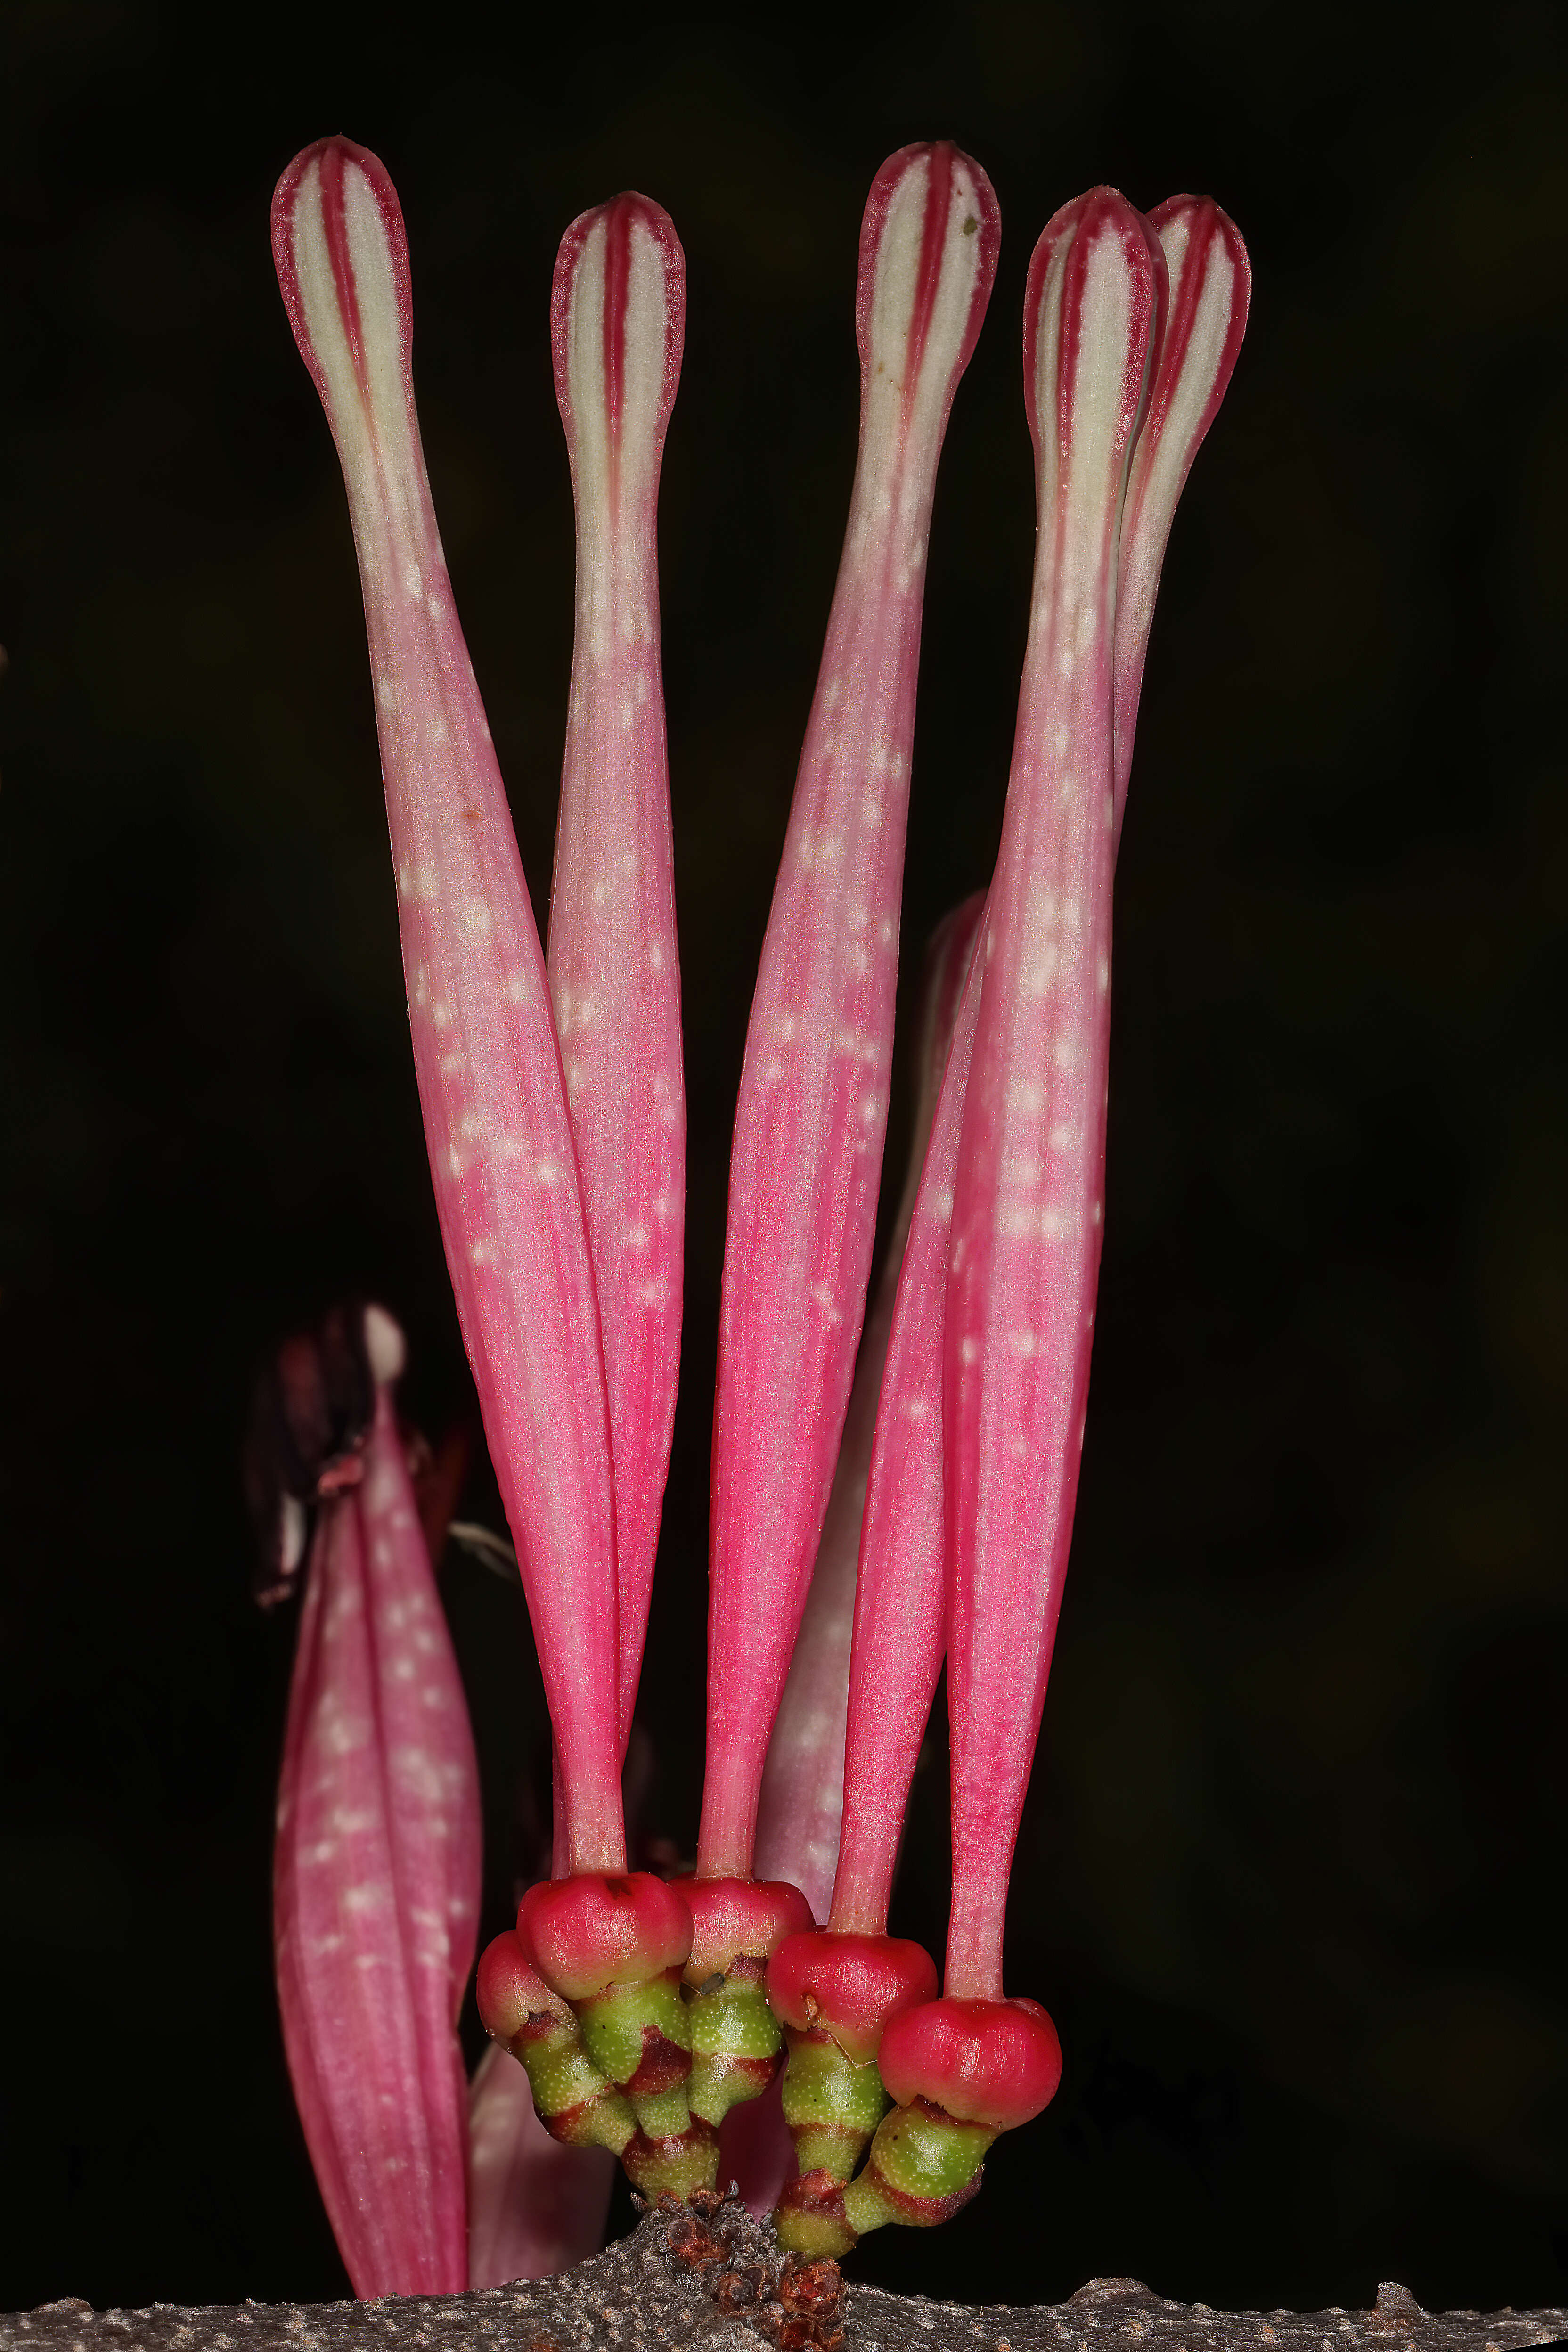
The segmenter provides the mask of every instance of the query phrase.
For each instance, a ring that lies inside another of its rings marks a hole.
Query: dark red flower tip
[[[1040,2003],[1023,1998],[997,2001],[944,1998],[904,2008],[889,2022],[881,2042],[878,2066],[889,2095],[902,2107],[922,2097],[959,2119],[982,2123],[997,2131],[1017,2127],[1041,2112],[1056,2094],[1062,2070],[1062,2052],[1053,2022]]]
[[[620,1874],[584,1874],[530,1887],[520,1907],[517,1930],[535,1968],[549,1986],[569,2001],[588,1999],[612,1982],[639,1982],[685,1964],[691,1948],[693,1922],[680,1894],[649,1872]]]
[[[826,2029],[853,2062],[862,2064],[877,2057],[889,2020],[912,2004],[933,2000],[938,1974],[931,1958],[916,1942],[887,1936],[838,1931],[816,1931],[789,1936],[770,1960],[765,1982],[769,2004],[779,2021],[798,2031]]]

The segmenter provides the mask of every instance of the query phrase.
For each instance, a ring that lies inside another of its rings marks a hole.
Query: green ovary
[[[889,2103],[874,2061],[860,2065],[850,2060],[828,2033],[815,2030],[785,2032],[790,2053],[783,2086],[783,2112],[794,2137],[801,2173],[825,2168],[837,2181],[847,2182]]]
[[[716,2126],[731,2106],[757,2096],[771,2082],[784,2043],[759,1980],[726,1977],[721,1986],[688,1996],[692,2066],[688,2095],[692,2113]]]
[[[635,2120],[627,2102],[611,2087],[586,2053],[578,2035],[563,2026],[552,2032],[526,2041],[519,2053],[527,2074],[536,2112],[552,2134],[567,2145],[604,2145],[619,2155],[635,2135]]]
[[[661,2106],[658,2125],[643,2122],[642,2108],[645,2100],[660,2100],[683,2085],[689,2068],[689,2032],[676,1970],[639,1982],[614,1982],[600,1992],[574,2004],[590,2056],[610,2080],[626,2091],[645,2129],[668,2129]]]
[[[927,2227],[946,2220],[967,2200],[987,2151],[997,2135],[989,2126],[958,2119],[923,2105],[896,2110],[883,2120],[875,2136],[866,2169],[844,2192],[844,2208],[847,2221],[858,2236],[888,2222]]]

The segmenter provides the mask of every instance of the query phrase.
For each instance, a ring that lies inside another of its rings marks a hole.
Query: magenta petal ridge
[[[570,1108],[599,1311],[613,1450],[619,1617],[619,1738],[628,1736],[645,1634],[676,1398],[681,1316],[685,1121],[669,793],[660,658],[656,517],[661,449],[679,370],[684,319],[684,256],[668,215],[646,198],[629,194],[582,215],[565,234],[556,265],[552,313],[556,389],[568,442],[576,510],[577,570],[574,648],[548,947],[548,972]]]
[[[413,398],[408,257],[395,192],[377,159],[343,140],[326,141],[295,159],[273,198],[273,248],[289,320],[326,409],[343,468],[362,576],[416,1073],[438,1213],[461,1325],[518,1552],[562,1763],[568,1858],[578,1869],[622,1867],[614,1515],[609,1430],[595,1297],[575,1156],[544,966],[498,765],[454,605],[428,490]]]
[[[922,973],[917,1053],[917,1090],[909,1168],[873,1304],[865,1326],[835,1479],[805,1612],[768,1752],[759,1817],[756,1869],[759,1877],[782,1877],[801,1887],[818,1920],[826,1920],[833,1900],[846,1800],[845,1760],[858,1580],[868,1482],[902,1267],[967,968],[984,899],[977,893],[944,918],[928,943]],[[941,1286],[945,1281],[945,1247],[937,1253],[937,1336],[929,1387],[931,1413],[928,1443],[938,1450],[933,1568],[939,1588],[942,1580],[941,1441]],[[931,1706],[928,1689],[921,1723]]]
[[[467,2088],[455,2024],[474,1953],[480,1881],[479,1789],[464,1696],[416,1507],[389,1385],[401,1366],[401,1337],[388,1317],[373,1307],[366,1322],[377,1402],[360,1485],[322,1505],[301,1619],[286,1731],[274,1863],[275,1960],[286,2053],[307,2144],[338,2243],[357,2295],[449,2293],[467,2284]]]
[[[829,1925],[837,1930],[884,1935],[908,1797],[946,1646],[942,1357],[949,1238],[958,1146],[981,988],[973,960],[986,900],[978,892],[948,917],[932,940],[921,1082],[925,1120],[880,1388],[860,1538],[843,1789],[843,1830]]]
[[[979,954],[983,983],[957,1160],[944,1336],[954,1874],[946,1989],[956,1997],[1001,1999],[1001,1942],[1007,1876],[1037,1730],[1068,1556],[1083,1430],[1101,1230],[1114,823],[1112,660],[1120,526],[1129,457],[1142,415],[1164,293],[1163,256],[1147,223],[1115,192],[1100,189],[1065,208],[1046,229],[1030,266],[1026,305],[1026,389],[1037,449],[1039,524],[1030,624],[1002,843]]]
[[[954,391],[979,330],[994,270],[999,216],[984,173],[942,142],[903,150],[882,167],[869,195],[862,234],[857,313],[863,376],[860,446],[847,537],[752,1009],[733,1145],[722,1293],[712,1478],[708,1751],[698,1867],[703,1876],[749,1870],[764,1758],[828,1503],[865,1309],[888,1102],[901,878],[927,542],[938,457]]]
[[[1136,717],[1161,570],[1174,512],[1194,459],[1222,403],[1244,338],[1250,297],[1250,265],[1237,226],[1211,199],[1183,195],[1170,198],[1148,217],[1163,250],[1170,292],[1152,374],[1147,410],[1130,464],[1121,536],[1115,645],[1115,788],[1117,828],[1120,832],[1131,761]]]
[[[607,2147],[569,2146],[552,2138],[536,2115],[526,2073],[516,2058],[498,2042],[489,2045],[475,2072],[469,2097],[470,2201],[468,2284],[476,2289],[554,2275],[584,2260],[602,2247],[617,2160]]]

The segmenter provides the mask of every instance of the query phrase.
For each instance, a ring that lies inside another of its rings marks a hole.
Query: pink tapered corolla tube
[[[364,1335],[377,1396],[361,1483],[321,1506],[299,1638],[286,1732],[274,1864],[275,1959],[286,2053],[312,2165],[353,2284],[359,2296],[459,2292],[467,2284],[467,2090],[456,2024],[473,1957],[479,1899],[480,1826],[477,1771],[464,1696],[419,1523],[391,1392],[403,1363],[403,1339],[389,1316],[369,1308]]]
[[[609,2148],[568,2147],[551,2136],[536,2115],[527,2074],[507,2049],[492,2042],[481,2058],[471,2084],[469,2105],[470,2189],[468,2284],[476,2289],[549,2276],[571,2268],[601,2249],[616,2161]]]
[[[1025,310],[1026,393],[1037,460],[1040,522],[1029,633],[1002,844],[980,948],[983,980],[958,1155],[944,1335],[954,1874],[946,1976],[950,1997],[1002,2000],[1002,1931],[1007,1878],[1038,1724],[1067,1560],[1083,1430],[1101,1229],[1115,793],[1112,677],[1121,520],[1129,462],[1158,344],[1165,272],[1158,239],[1122,197],[1102,188],[1064,208],[1047,227],[1032,259]]]
[[[949,1230],[980,980],[973,960],[986,901],[977,893],[947,919],[942,934],[944,1051],[926,1074],[932,1100],[894,1304],[868,1480],[855,1605],[843,1796],[843,1828],[829,1924],[835,1929],[869,1935],[885,1933],[904,1812],[946,1645],[942,1360]]]
[[[790,1880],[803,1890],[816,1918],[826,1919],[832,1902],[845,1805],[845,1745],[849,1702],[851,1643],[857,1611],[857,1573],[873,1444],[900,1278],[962,992],[984,898],[978,893],[943,919],[926,949],[917,1053],[917,1097],[908,1176],[892,1227],[878,1293],[865,1327],[844,1435],[809,1594],[768,1753],[759,1815],[756,1864],[758,1876]],[[937,1454],[934,1572],[939,1592],[942,1581],[941,1440],[941,1313],[945,1244],[937,1251],[936,1338],[925,1399],[929,1443]]]
[[[779,2225],[794,2243],[833,2252],[889,2220],[928,2226],[959,2208],[978,2188],[980,2162],[997,2132],[1028,2120],[1053,2096],[1061,2071],[1060,2043],[1038,2003],[1001,1999],[1002,1913],[1017,1812],[977,1809],[994,1796],[1021,1798],[1034,1743],[1034,1724],[1005,1725],[976,1773],[977,1708],[1006,1702],[973,1675],[974,1616],[952,1634],[955,1914],[944,1998],[900,2006],[885,2021],[876,2061],[897,2109],[877,2130],[864,2173],[840,2190],[826,2179],[785,2190]],[[898,1411],[903,1349],[921,1327],[917,1277],[925,1230],[956,1189],[965,1079],[996,971],[971,973],[906,1255],[871,1471],[857,1622],[844,1842],[833,1921],[850,1927],[883,1916],[915,1731],[938,1654],[930,1602],[943,1467],[901,1436]],[[1113,858],[1131,760],[1137,700],[1160,563],[1181,486],[1229,378],[1245,320],[1247,265],[1237,233],[1206,200],[1175,199],[1154,217],[1165,236],[1173,291],[1157,336],[1152,394],[1131,462],[1116,576],[1134,591],[1116,614],[1110,671],[1112,716],[1094,695],[1078,737],[1026,677],[1019,734],[1049,715],[1056,754],[1085,742],[1103,771],[1107,720],[1115,733],[1105,814]],[[1055,320],[1058,405],[1045,415],[1070,440],[1078,365],[1087,345],[1100,359],[1136,325],[1138,299],[1096,305],[1047,278],[1055,242],[1048,234],[1031,279],[1030,341],[1037,355],[1040,274],[1068,299]],[[1091,1190],[1045,1192],[1037,1239],[1044,1248],[1070,1232],[1075,1213],[1095,1223],[1101,1168],[1080,1155],[1079,1177]],[[1076,1455],[1069,1455],[1068,1489],[1047,1563],[1036,1721],[1065,1561]],[[1043,1113],[1039,1140],[1048,1151],[1071,1146],[1048,1086],[1026,1066],[1004,1101],[1011,1111]],[[1076,1069],[1093,999],[1080,974],[1076,1010],[1056,1029],[1051,1069]],[[1094,1264],[1079,1268],[1086,1347],[1065,1369],[1068,1409],[1080,1409],[1094,1285]],[[1029,1615],[1001,1578],[994,1585],[994,1633],[1028,1641]],[[1093,622],[1050,644],[1059,688],[1094,641]],[[1084,929],[1083,902],[1061,893],[1053,910],[1069,940]],[[1070,841],[1073,814],[1058,764],[1055,824]],[[1026,1360],[1038,1351],[1030,1328],[1016,1323],[1004,1336]],[[1079,226],[1107,207],[1090,197],[1052,226]],[[1097,907],[1108,950],[1110,870],[1105,865]],[[1032,1217],[1003,1223],[1004,1238],[1028,1240]],[[1009,1432],[1013,1461],[1027,1458],[1027,1441],[1017,1427]],[[888,1523],[917,1537],[904,1548],[878,1533]],[[1041,534],[1044,561],[1059,566],[1063,550]],[[1050,1444],[1052,1399],[1036,1423]],[[1142,277],[1135,241],[1128,248],[1135,279]],[[877,1607],[879,1554],[888,1591]],[[1014,780],[1030,765],[1016,752]]]
[[[943,1313],[939,1291],[934,1314],[916,1272],[926,1253],[945,1289],[948,1233],[942,1209],[952,1210],[963,1096],[980,1000],[977,984],[966,998],[949,1066],[952,1076],[929,1156],[899,1311],[900,1332],[889,1363],[863,1549],[879,1572],[866,1581],[852,1713],[867,1732],[857,1745],[844,1805],[857,1834],[847,1837],[833,1924],[867,1929],[883,1919],[909,1778],[919,1739],[920,1693],[934,1683],[942,1651],[929,1581],[942,1561],[941,1407],[927,1419],[933,1364],[939,1386]],[[1167,255],[1171,291],[1145,417],[1133,451],[1123,520],[1113,663],[1117,824],[1124,804],[1138,700],[1160,567],[1181,488],[1229,380],[1245,326],[1248,277],[1245,250],[1233,224],[1208,200],[1179,196],[1151,216]]]
[[[722,1296],[712,1484],[708,1750],[699,1853],[700,1877],[743,1875],[750,1872],[763,1767],[829,1496],[863,1318],[887,1112],[901,875],[926,551],[938,457],[955,387],[974,344],[994,273],[999,222],[989,182],[971,160],[942,142],[901,150],[877,174],[862,226],[857,313],[862,373],[861,441],[848,527],[751,1017],[734,1139]]]
[[[669,795],[660,661],[656,526],[659,462],[679,371],[684,319],[684,258],[669,216],[642,195],[624,194],[580,217],[565,234],[555,268],[552,317],[556,392],[567,436],[576,510],[577,558],[575,640],[548,945],[548,967],[598,1302],[613,1450],[619,1620],[620,1738],[628,1738],[644,1641],[676,1397],[681,1314],[685,1121]]]
[[[395,189],[376,158],[335,138],[305,151],[284,173],[273,201],[273,249],[290,325],[322,400],[342,464],[363,591],[416,1064],[438,1213],[462,1329],[516,1546],[563,1772],[564,1862],[578,1871],[624,1868],[611,1452],[596,1301],[570,1120],[543,963],[499,769],[456,613],[430,500],[412,392],[409,258]]]

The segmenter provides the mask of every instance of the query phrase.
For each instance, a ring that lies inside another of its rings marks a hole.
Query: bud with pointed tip
[[[364,1352],[375,1399],[359,1479],[322,1503],[317,1523],[289,1698],[274,1858],[275,1956],[286,2055],[312,2163],[356,2294],[456,2293],[467,2285],[467,2092],[456,2023],[472,1958],[479,1895],[479,1804],[476,1766],[464,1696],[416,1508],[391,1390],[405,1362],[402,1334],[385,1311],[372,1307],[363,1317]]]

